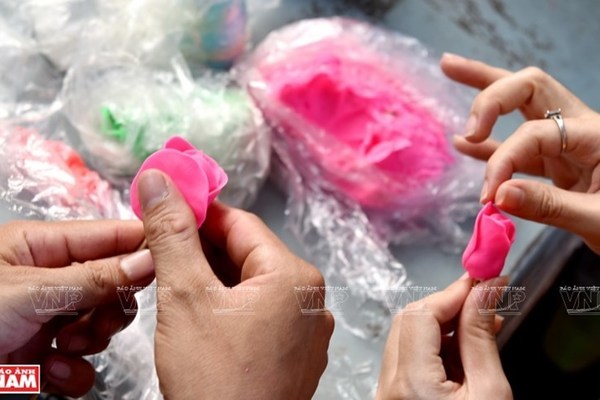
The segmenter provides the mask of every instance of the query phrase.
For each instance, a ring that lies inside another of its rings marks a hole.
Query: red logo
[[[36,394],[40,394],[40,365],[4,365],[0,364],[0,393],[10,393],[14,394],[19,393]]]

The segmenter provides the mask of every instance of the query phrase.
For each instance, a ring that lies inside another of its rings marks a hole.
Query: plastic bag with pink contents
[[[259,46],[247,63],[246,78],[249,89],[268,120],[276,128],[275,151],[282,161],[287,186],[302,185],[302,191],[308,193],[315,191],[354,203],[362,209],[385,242],[412,243],[419,238],[463,248],[469,234],[460,230],[460,222],[478,211],[478,192],[481,176],[481,166],[456,152],[451,143],[452,134],[461,132],[469,107],[469,93],[442,75],[437,58],[415,39],[349,19],[333,18],[300,21],[274,32]]]
[[[478,195],[482,173],[481,166],[456,153],[451,143],[452,135],[461,131],[469,110],[469,92],[443,76],[436,58],[417,40],[364,23],[342,18],[306,20],[294,23],[270,34],[239,68],[247,87],[273,130],[274,157],[272,170],[276,180],[288,194],[287,222],[326,277],[328,285],[350,289],[347,297],[331,300],[330,305],[343,316],[339,320],[358,337],[375,339],[384,336],[389,320],[388,293],[408,284],[406,270],[387,249],[388,244],[437,243],[455,251],[463,249],[471,233],[460,225],[479,210]]]

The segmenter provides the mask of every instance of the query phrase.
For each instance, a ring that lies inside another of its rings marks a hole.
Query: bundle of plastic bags
[[[96,52],[125,52],[138,58],[148,65],[162,65],[177,53],[182,52],[190,66],[201,68],[208,66],[218,68],[228,68],[246,49],[248,19],[245,0],[141,0],[137,1],[121,0],[24,0],[18,6],[21,13],[28,21],[43,53],[61,70],[66,70],[80,59]]]

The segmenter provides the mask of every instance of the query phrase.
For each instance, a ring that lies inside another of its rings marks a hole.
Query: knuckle
[[[324,287],[325,285],[325,281],[323,276],[319,270],[315,267],[311,265],[310,265],[306,268],[305,279],[306,283],[311,286],[320,287]]]
[[[536,66],[528,66],[522,70],[523,74],[529,78],[532,81],[537,84],[545,84],[550,77],[545,71],[540,68]]]
[[[240,218],[243,218],[253,223],[263,223],[262,219],[255,214],[251,212],[239,209],[238,210],[237,208],[235,212],[239,213]]]
[[[494,324],[494,318],[486,318],[490,316],[489,315],[484,318],[475,318],[471,321],[470,325],[465,328],[468,335],[474,338],[478,338],[483,341],[490,342],[495,341]]]
[[[233,220],[242,220],[247,223],[255,225],[256,224],[264,224],[263,220],[255,214],[251,212],[241,209],[236,208],[232,208],[230,211],[231,216]]]
[[[542,219],[545,221],[552,221],[558,219],[562,212],[562,206],[560,202],[556,198],[547,188],[542,188],[537,205],[536,213],[540,219]]]
[[[106,291],[110,285],[115,279],[114,273],[110,265],[106,261],[88,261],[81,264],[80,266],[84,272],[84,279],[93,289],[100,291]]]
[[[159,243],[168,240],[184,241],[198,234],[197,233],[194,217],[192,215],[188,215],[184,213],[173,213],[166,209],[157,212],[152,219],[151,223],[147,224],[146,233],[149,239]]]

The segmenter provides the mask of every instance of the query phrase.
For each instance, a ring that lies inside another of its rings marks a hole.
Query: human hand
[[[473,281],[465,275],[444,290],[408,305],[394,319],[387,341],[381,369],[376,399],[512,399],[512,392],[502,368],[494,334],[500,329],[501,320],[492,313],[480,313],[479,307],[484,304],[487,311],[500,294],[496,288],[506,284],[506,278],[497,278],[479,284],[472,289]]]
[[[153,269],[152,260],[148,251],[123,258],[121,256],[134,251],[144,239],[143,225],[138,221],[80,221],[60,222],[20,221],[6,224],[0,227],[0,346],[0,364],[41,364],[41,377],[45,392],[77,397],[83,395],[92,387],[95,377],[94,369],[82,356],[100,352],[108,346],[110,338],[129,323],[135,315],[125,314],[117,296],[117,285],[149,284]],[[56,338],[56,349],[51,345]]]
[[[138,187],[143,213],[147,241],[156,266],[157,300],[161,304],[155,336],[155,358],[161,390],[166,399],[208,398],[215,399],[302,399],[311,397],[327,364],[327,348],[333,329],[333,318],[327,310],[309,309],[324,305],[310,302],[308,311],[320,311],[313,315],[304,315],[294,289],[316,287],[319,298],[324,299],[323,277],[315,268],[293,255],[279,239],[254,215],[216,203],[210,207],[199,237],[193,213],[168,177],[156,170],[148,170],[140,176]]]
[[[600,114],[592,110],[556,80],[538,68],[530,67],[514,73],[479,62],[454,55],[446,54],[441,58],[441,66],[446,75],[454,80],[482,90],[475,98],[463,137],[456,137],[454,143],[459,151],[482,160],[488,160],[481,198],[482,204],[492,200],[502,210],[519,217],[563,228],[579,235],[595,252],[600,253],[600,124]],[[489,138],[493,127],[499,116],[518,109],[526,120],[503,144]],[[556,121],[544,119],[545,111],[561,108],[567,135],[565,151],[561,151],[562,144]],[[550,178],[555,186],[532,180],[510,179],[517,172]]]

